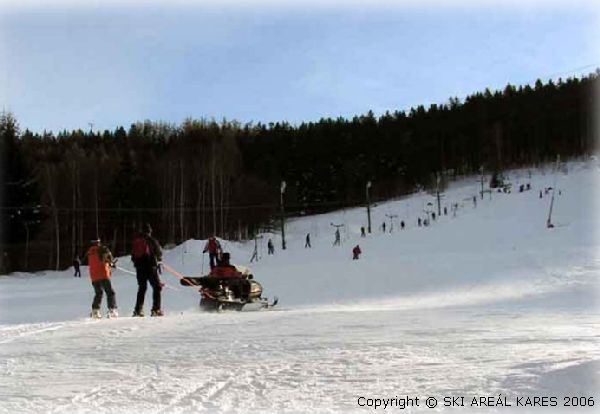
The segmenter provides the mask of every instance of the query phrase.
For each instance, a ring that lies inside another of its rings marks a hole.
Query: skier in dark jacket
[[[269,255],[273,255],[274,253],[274,247],[273,243],[271,239],[269,239],[267,244],[268,254]]]
[[[77,254],[76,254],[73,260],[74,273],[74,277],[78,277],[81,278],[81,273],[80,268],[81,264],[81,260]]]
[[[353,249],[352,251],[353,255],[353,260],[358,260],[360,257],[360,255],[362,252],[359,245],[356,245]]]
[[[163,316],[163,312],[161,308],[161,296],[162,284],[159,275],[161,271],[162,252],[158,241],[152,237],[152,229],[149,223],[145,223],[142,230],[136,237],[133,242],[132,254],[131,258],[135,266],[138,284],[138,291],[133,316],[144,316],[143,308],[148,282],[153,290],[153,302],[151,312],[151,316]]]

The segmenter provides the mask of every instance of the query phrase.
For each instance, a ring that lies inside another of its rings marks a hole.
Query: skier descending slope
[[[100,239],[92,240],[92,245],[87,253],[90,276],[95,295],[93,300],[91,317],[96,318],[102,318],[100,308],[104,290],[107,296],[108,317],[118,317],[115,294],[111,282],[111,268],[115,265],[110,251],[106,246],[102,245]]]
[[[162,284],[159,276],[162,253],[160,246],[157,240],[151,236],[152,230],[150,224],[145,223],[142,230],[135,238],[133,242],[131,259],[136,269],[136,273],[138,284],[138,291],[133,316],[144,317],[143,310],[148,281],[153,289],[153,300],[151,316],[163,316],[163,312],[161,309],[161,296]]]

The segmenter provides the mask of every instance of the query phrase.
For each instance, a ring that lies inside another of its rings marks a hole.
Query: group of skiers
[[[164,316],[161,307],[161,293],[163,285],[160,279],[162,256],[162,251],[158,242],[152,235],[152,228],[147,222],[135,237],[132,244],[131,259],[135,267],[138,287],[133,316],[144,317],[144,302],[148,284],[153,288],[151,316]],[[100,308],[104,292],[107,297],[108,317],[118,317],[116,295],[111,283],[112,269],[116,267],[117,260],[113,257],[108,247],[103,244],[100,239],[95,239],[87,252],[89,271],[94,293],[91,317],[96,318],[102,318]],[[79,266],[75,266],[75,271],[80,275]]]

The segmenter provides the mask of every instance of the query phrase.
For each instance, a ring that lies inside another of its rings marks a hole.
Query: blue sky
[[[40,6],[17,7],[14,3],[4,3],[0,17],[0,106],[15,113],[22,127],[37,131],[82,128],[108,129],[146,119],[180,123],[185,117],[237,119],[242,122],[305,121],[364,113],[370,109],[378,114],[422,104],[439,103],[489,87],[500,88],[507,84],[533,83],[534,79],[585,74],[600,65],[598,10],[589,3],[553,3],[551,8],[542,5],[469,7],[468,2],[452,7],[419,6],[371,7],[353,3],[349,8],[338,2],[322,8],[308,2],[295,2],[293,7],[276,7],[259,2],[208,4],[203,6],[157,5],[100,6],[98,1],[95,6],[81,7],[68,4],[52,8]]]

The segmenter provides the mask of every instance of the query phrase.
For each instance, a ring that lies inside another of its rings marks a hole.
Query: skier
[[[78,277],[81,278],[81,270],[80,272],[81,261],[78,255],[79,254],[76,254],[73,260],[74,273],[74,277]]]
[[[422,225],[422,221],[420,217],[418,219],[418,227],[421,227]]]
[[[386,231],[386,224],[387,223],[383,222],[381,228],[382,228],[382,232],[385,233]]]
[[[214,268],[216,264],[215,262],[219,260],[219,254],[222,250],[219,242],[214,235],[211,235],[204,246],[203,253],[209,253],[209,261],[210,269]]]
[[[447,214],[447,207],[445,206],[443,210],[444,212],[445,217]]]
[[[215,288],[220,282],[220,281],[227,280],[226,284],[236,297],[245,297],[247,298],[250,291],[250,285],[242,273],[238,271],[236,267],[230,263],[230,253],[224,251],[222,254],[221,260],[217,266],[212,270],[208,277],[209,282],[208,282],[207,287]]]
[[[269,239],[267,245],[268,251],[268,255],[273,255],[274,253],[274,247],[273,243],[271,239]]]
[[[305,248],[311,248],[310,233],[307,233],[305,241]]]
[[[339,246],[341,241],[340,238],[340,233],[338,228],[336,228],[335,235],[335,239],[333,245],[336,246],[336,245]]]
[[[103,294],[105,291],[107,296],[108,317],[118,317],[115,293],[112,287],[111,280],[111,267],[116,266],[110,251],[106,246],[102,245],[100,239],[92,240],[92,244],[87,253],[90,276],[95,295],[92,304],[92,309],[91,318],[102,318],[100,310]]]
[[[477,197],[475,196],[473,196],[473,207],[476,208],[477,206]]]
[[[223,251],[220,263],[211,270],[210,277],[219,278],[238,278],[242,276],[235,266],[230,264],[230,253]]]
[[[358,244],[353,248],[352,252],[353,256],[353,260],[358,260],[360,257],[360,255],[362,252]]]
[[[364,226],[361,226],[361,237],[364,237],[362,238],[366,237],[365,229]]]
[[[135,266],[138,285],[137,296],[133,316],[144,317],[143,309],[147,284],[150,283],[153,291],[152,297],[153,301],[151,312],[151,316],[163,316],[164,314],[161,308],[161,292],[163,284],[161,282],[159,275],[161,271],[162,252],[158,241],[152,237],[152,229],[149,223],[145,223],[142,230],[133,240],[131,259]]]
[[[405,222],[403,221],[401,221],[400,224],[401,230],[404,230],[405,226]]]
[[[432,213],[432,220],[435,221],[436,219],[436,215],[433,211]]]
[[[539,197],[541,200],[542,196],[542,190],[540,190],[539,193]]]

